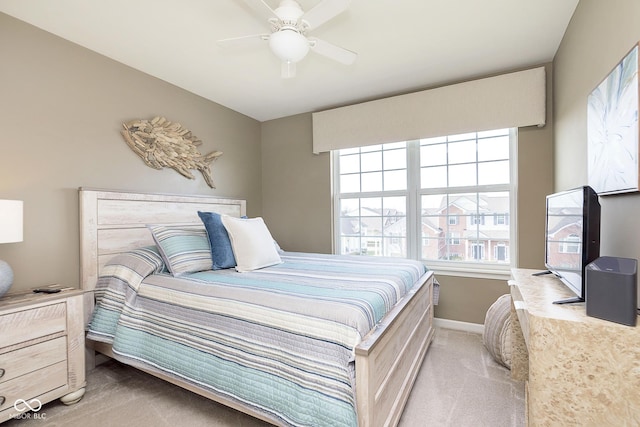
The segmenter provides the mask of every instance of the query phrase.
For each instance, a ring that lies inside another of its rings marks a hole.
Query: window
[[[448,232],[448,236],[447,240],[449,245],[460,245],[460,240],[458,234],[459,233],[453,232],[449,233]],[[427,241],[429,240],[428,238]]]
[[[508,225],[508,214],[503,214],[505,213],[501,214],[494,214],[494,224],[499,225]]]
[[[484,225],[484,214],[471,214],[471,225]]]
[[[340,194],[336,201],[339,207],[337,226],[339,233],[339,253],[407,257],[407,221],[406,217],[407,207],[407,143],[387,144],[339,151],[339,178],[338,183]]]
[[[563,239],[560,244],[560,253],[568,253],[573,254],[580,253],[581,247],[581,241],[580,237],[576,234],[571,234]]]
[[[513,170],[512,153],[515,149],[516,129],[502,129],[341,150],[334,152],[334,173],[335,235],[337,252],[343,254],[361,254],[406,257],[424,260],[433,269],[508,271],[512,250],[512,180]]]

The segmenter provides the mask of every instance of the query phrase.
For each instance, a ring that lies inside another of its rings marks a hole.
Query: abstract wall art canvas
[[[638,158],[639,146],[638,107],[639,103],[638,80],[638,45],[636,45],[613,70],[592,92],[588,98],[587,120],[588,148],[588,183],[599,195],[639,191],[639,173]]]

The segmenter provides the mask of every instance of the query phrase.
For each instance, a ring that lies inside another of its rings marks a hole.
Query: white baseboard
[[[458,321],[448,319],[434,318],[434,326],[443,328],[448,329],[458,330],[468,332],[483,334],[484,330],[484,325],[480,324]]]

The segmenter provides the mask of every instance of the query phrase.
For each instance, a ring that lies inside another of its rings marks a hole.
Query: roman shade
[[[449,135],[477,131],[545,124],[546,106],[546,82],[544,66],[532,69],[500,75],[378,100],[313,113],[313,153],[319,153],[339,149]]]

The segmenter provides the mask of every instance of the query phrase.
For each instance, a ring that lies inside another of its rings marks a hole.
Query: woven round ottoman
[[[484,345],[495,360],[502,365],[510,369],[511,365],[511,319],[510,315],[511,303],[511,294],[506,294],[501,296],[491,305],[486,314],[484,326],[483,341]]]

